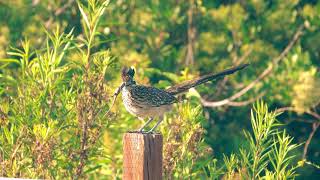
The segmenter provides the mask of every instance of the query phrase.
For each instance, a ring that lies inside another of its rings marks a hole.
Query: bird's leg
[[[139,128],[138,132],[142,132],[145,127],[150,124],[153,119],[154,118],[149,118],[147,122],[140,128]]]
[[[163,120],[163,117],[160,117],[159,120],[154,127],[150,129],[147,133],[153,133],[155,130],[160,124]]]

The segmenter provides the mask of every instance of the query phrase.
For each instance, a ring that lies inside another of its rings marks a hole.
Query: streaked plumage
[[[184,82],[178,85],[172,87],[166,90],[162,90],[154,87],[149,87],[141,85],[137,85],[133,78],[135,73],[133,69],[124,67],[122,70],[122,77],[123,83],[119,89],[119,93],[122,89],[122,97],[123,103],[127,111],[136,116],[140,119],[151,118],[140,130],[141,132],[145,126],[150,123],[153,118],[157,117],[163,117],[164,113],[172,109],[172,104],[178,102],[174,95],[176,95],[196,86],[212,80],[226,75],[231,74],[248,66],[248,64],[243,65],[228,69],[223,71],[219,73],[206,75],[189,81]],[[158,122],[150,131],[152,132],[161,122],[162,118]]]
[[[171,110],[172,106],[173,103],[177,102],[176,98],[168,93],[162,90],[153,87],[149,87],[137,85],[131,85],[129,86],[124,86],[123,90],[122,91],[122,97],[124,105],[127,111],[141,119],[153,117],[158,117],[162,115],[166,112],[170,110]]]

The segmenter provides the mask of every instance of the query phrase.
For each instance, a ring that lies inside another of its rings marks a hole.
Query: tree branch
[[[263,92],[261,93],[257,96],[249,99],[245,101],[237,102],[232,101],[227,104],[230,106],[245,106],[251,104],[262,97],[267,93],[265,92]]]
[[[263,79],[269,75],[270,75],[272,71],[276,64],[277,64],[287,55],[294,45],[298,40],[301,36],[303,32],[304,26],[304,24],[300,25],[293,37],[292,39],[286,47],[280,54],[280,55],[276,57],[272,60],[272,64],[259,75],[258,78],[253,81],[241,90],[232,96],[223,100],[219,101],[211,102],[201,98],[201,103],[202,101],[203,106],[210,107],[215,107],[232,104],[232,101],[240,97],[246,93],[250,90]]]
[[[315,112],[311,111],[307,111],[306,113],[312,116],[318,120],[320,123],[320,115]]]
[[[186,59],[185,61],[186,65],[193,65],[194,63],[194,48],[195,32],[196,30],[193,23],[194,5],[194,0],[189,0],[188,18],[188,26],[187,33],[188,43],[187,48]]]
[[[309,111],[306,112],[306,113],[312,116],[318,120],[317,122],[302,121],[308,123],[312,123],[312,130],[306,142],[304,147],[302,159],[306,159],[307,151],[308,153],[308,148],[310,144],[313,137],[320,125],[320,115],[315,112]],[[294,107],[284,107],[282,108],[278,109],[274,112],[292,111],[294,111]]]
[[[275,112],[279,112],[290,111],[294,111],[295,113],[295,111],[294,107],[281,107],[283,108],[276,109]],[[313,117],[319,121],[320,123],[320,115],[315,112],[311,111],[306,111],[305,113]]]
[[[294,111],[294,107],[281,107],[283,108],[276,109],[275,112],[278,113],[286,111]]]
[[[308,148],[312,139],[320,124],[320,122],[316,122],[312,124],[312,129],[311,133],[310,133],[305,145],[304,148],[302,159],[306,159],[307,151],[308,153]]]

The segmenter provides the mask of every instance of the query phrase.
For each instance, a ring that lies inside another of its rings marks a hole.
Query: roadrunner
[[[150,87],[141,85],[137,85],[134,79],[135,72],[134,69],[125,67],[122,70],[121,75],[123,83],[121,85],[116,91],[114,95],[116,97],[122,90],[122,97],[123,103],[125,107],[128,112],[142,120],[148,118],[148,120],[137,132],[144,132],[144,128],[151,123],[154,118],[159,117],[159,119],[155,126],[145,133],[152,133],[159,125],[162,122],[164,113],[170,111],[174,103],[178,102],[175,96],[180,93],[187,91],[191,88],[212,80],[228,75],[245,68],[249,64],[245,64],[239,66],[228,69],[218,73],[205,75],[192,80],[187,81],[164,90],[153,87]]]

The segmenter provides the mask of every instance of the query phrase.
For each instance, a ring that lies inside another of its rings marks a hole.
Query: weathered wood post
[[[134,132],[129,132],[124,134],[123,139],[123,180],[162,180],[162,159],[163,139],[161,134],[146,134]]]

